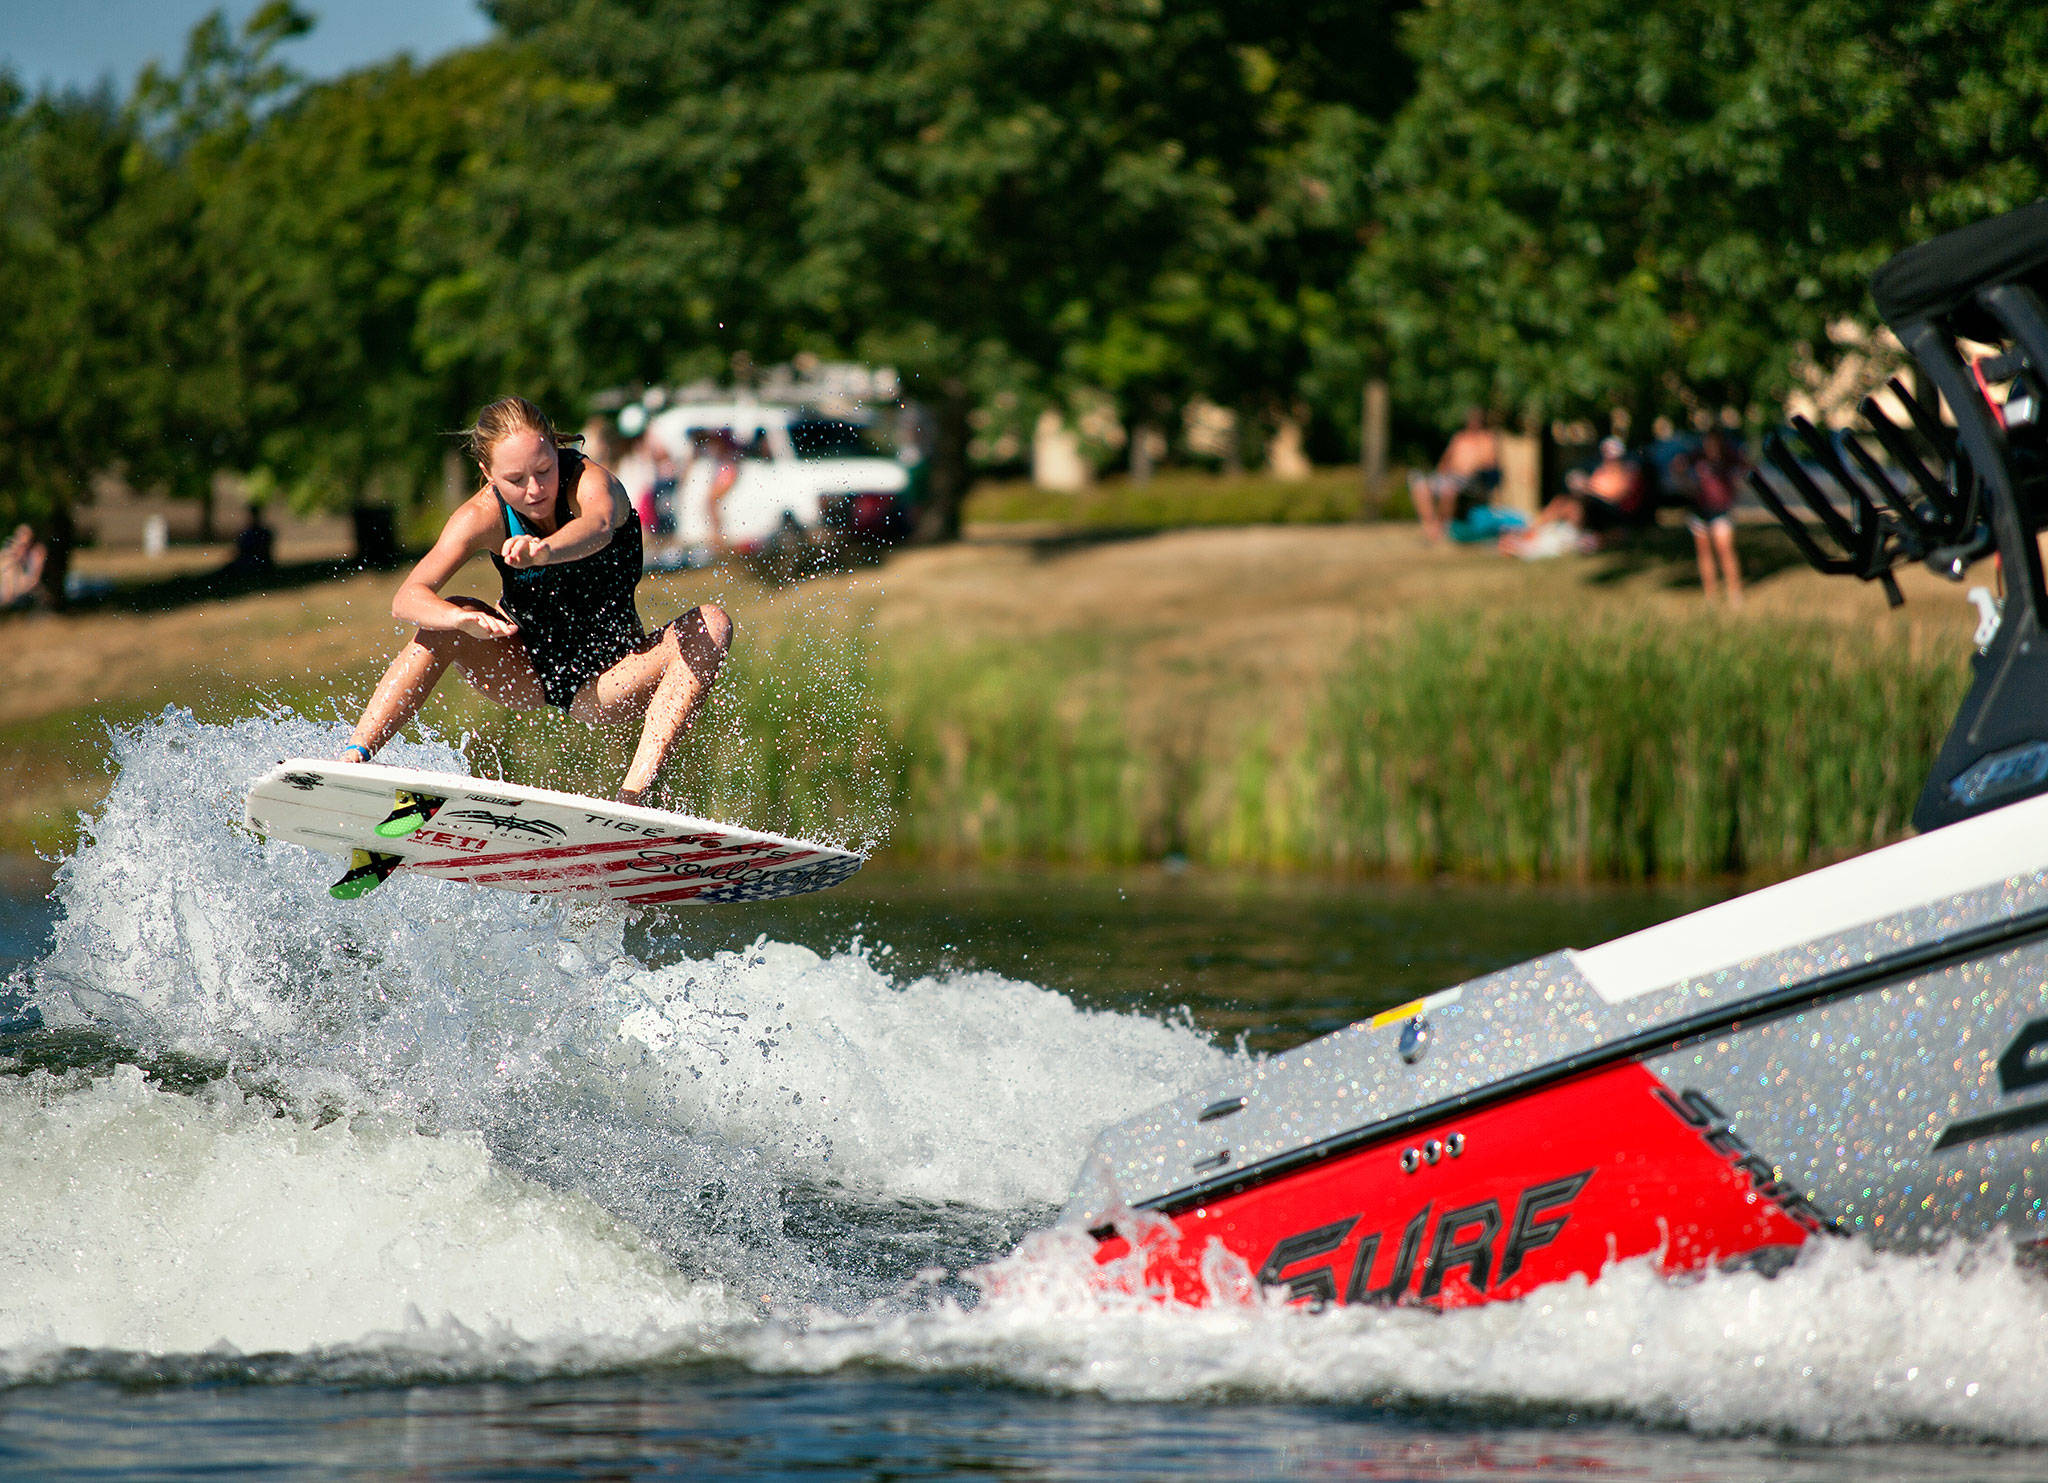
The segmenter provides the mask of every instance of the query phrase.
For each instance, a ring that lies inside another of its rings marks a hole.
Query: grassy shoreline
[[[1770,571],[1742,616],[1704,610],[1673,562],[1527,568],[1472,553],[1422,550],[1409,527],[1206,531],[1077,545],[1016,540],[904,554],[878,573],[762,591],[727,573],[651,580],[642,593],[650,618],[712,596],[741,614],[741,645],[669,783],[671,803],[773,829],[856,841],[903,862],[1129,864],[1174,857],[1226,868],[1530,880],[1644,880],[1783,875],[1897,838],[1966,677],[1967,626],[1932,604],[1904,623],[1787,567]],[[0,711],[0,763],[15,781],[0,812],[0,850],[64,850],[104,786],[104,727],[142,721],[174,696],[203,718],[225,720],[271,704],[332,716],[366,693],[393,641],[385,577],[195,608],[152,670],[132,650],[132,618],[25,621],[0,663],[15,666],[13,712]],[[623,770],[630,734],[495,710],[451,682],[428,713],[441,735],[468,735],[475,768],[600,793]],[[20,676],[58,672],[63,643],[119,655],[82,703],[51,680],[40,711]]]

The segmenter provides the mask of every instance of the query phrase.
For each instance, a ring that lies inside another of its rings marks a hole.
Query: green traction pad
[[[352,900],[365,895],[383,883],[402,861],[400,856],[357,849],[352,852],[350,866],[343,876],[330,887],[330,896],[342,900]]]
[[[428,822],[446,801],[442,798],[400,790],[395,793],[395,806],[387,818],[374,827],[374,832],[381,837],[398,838],[411,834]]]

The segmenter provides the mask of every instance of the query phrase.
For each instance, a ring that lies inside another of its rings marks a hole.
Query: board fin
[[[367,894],[383,883],[402,861],[402,856],[357,849],[352,851],[349,868],[340,879],[330,887],[330,895],[336,899],[351,900]]]
[[[403,790],[396,790],[393,810],[383,821],[374,826],[374,832],[382,838],[399,838],[408,835],[420,828],[447,802],[445,798]]]

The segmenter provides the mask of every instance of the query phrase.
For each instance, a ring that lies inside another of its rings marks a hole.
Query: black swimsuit
[[[643,644],[646,637],[634,602],[634,591],[642,572],[642,536],[637,518],[612,530],[609,544],[585,557],[531,568],[511,568],[495,550],[490,556],[502,579],[501,609],[519,625],[522,640],[549,704],[567,710],[582,687]],[[578,450],[559,450],[559,483],[553,518],[559,531],[566,494],[580,479],[586,462]],[[508,536],[532,534],[500,496]]]

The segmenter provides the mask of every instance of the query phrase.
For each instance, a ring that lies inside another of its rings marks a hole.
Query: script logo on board
[[[784,848],[773,841],[748,841],[720,844],[714,841],[714,847],[686,851],[666,847],[642,849],[637,857],[618,861],[621,869],[691,878],[719,879],[740,877],[742,872],[807,857],[808,851]],[[688,844],[690,840],[676,840],[674,844]]]
[[[1447,1275],[1462,1268],[1467,1284],[1479,1294],[1505,1285],[1519,1272],[1532,1252],[1555,1241],[1568,1224],[1572,1204],[1596,1171],[1589,1169],[1522,1189],[1508,1220],[1501,1199],[1490,1198],[1439,1212],[1435,1201],[1428,1201],[1407,1221],[1383,1284],[1372,1281],[1387,1230],[1373,1230],[1360,1235],[1342,1300],[1346,1304],[1395,1304],[1408,1298],[1433,1214],[1435,1223],[1414,1295],[1426,1301],[1441,1297]],[[1289,1301],[1308,1299],[1317,1308],[1338,1300],[1340,1275],[1329,1258],[1340,1249],[1362,1217],[1354,1215],[1279,1239],[1255,1277],[1262,1288],[1284,1288]]]

